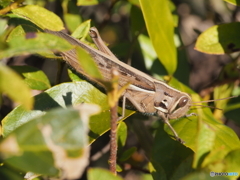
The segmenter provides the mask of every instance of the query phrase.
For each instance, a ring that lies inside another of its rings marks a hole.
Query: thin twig
[[[111,70],[112,76],[111,88],[108,91],[108,99],[110,107],[111,118],[110,127],[110,151],[109,164],[109,168],[112,173],[116,175],[117,174],[116,170],[117,154],[117,148],[118,150],[117,143],[117,130],[118,112],[118,108],[119,94],[118,85],[119,75],[118,71],[114,68]]]
[[[116,169],[117,153],[117,148],[118,150],[117,143],[117,124],[118,116],[117,111],[118,105],[116,102],[115,106],[111,107],[110,111],[111,113],[111,120],[110,141],[110,152],[109,165],[110,171],[116,175]]]
[[[129,84],[128,83],[121,87],[119,85],[119,74],[117,70],[118,69],[113,68],[111,71],[112,77],[110,88],[109,86],[106,86],[108,90],[108,102],[110,106],[111,119],[110,130],[110,153],[109,164],[109,168],[112,173],[116,175],[117,174],[116,170],[117,158],[117,148],[118,150],[117,141],[117,123],[119,118],[118,115],[118,105],[119,99],[123,92],[125,91]]]

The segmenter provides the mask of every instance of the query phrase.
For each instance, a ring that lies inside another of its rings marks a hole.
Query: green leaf
[[[76,51],[78,59],[79,62],[81,66],[86,73],[87,74],[91,77],[95,78],[102,79],[102,76],[96,64],[90,54],[80,47],[78,47],[80,46],[76,47]]]
[[[27,32],[26,37],[22,36],[18,36],[13,39],[8,43],[9,47],[10,48],[0,50],[0,58],[5,58],[14,56],[21,55],[36,53],[45,53],[51,51],[66,51],[72,49],[72,45],[70,44],[65,40],[59,37],[50,34],[44,33],[28,33]]]
[[[40,30],[32,24],[28,22],[30,24],[24,25],[26,24],[19,25],[16,27],[8,34],[7,38],[7,42],[12,41],[13,41],[20,36],[25,37],[27,33],[32,34],[35,32],[40,32]],[[44,57],[49,58],[55,59],[59,59],[59,56],[57,56],[51,51],[49,51],[44,52],[39,52],[38,54]],[[4,49],[2,48],[0,48],[0,49]],[[19,21],[19,18],[18,19]]]
[[[171,1],[168,1],[169,4],[168,4],[173,17],[174,22],[174,26],[177,27],[178,27],[179,22],[179,18],[177,13],[175,4]]]
[[[77,28],[80,23],[81,25],[82,19],[79,13],[79,7],[76,6],[76,1],[73,1],[63,0],[61,4],[62,6],[63,11],[63,15],[64,21],[66,25],[68,30],[71,32],[72,32]]]
[[[219,54],[232,53],[240,50],[240,42],[239,40],[240,36],[238,32],[240,31],[240,22],[235,22],[237,23],[232,23],[217,25],[213,26],[202,33],[198,38],[195,47],[195,49],[201,52],[207,53],[210,54]]]
[[[167,180],[166,174],[163,169],[161,165],[160,164],[156,164],[155,162],[154,167],[152,163],[149,163],[149,168],[152,176],[154,180]]]
[[[179,137],[180,137],[186,142],[185,146],[189,147],[195,152],[194,161],[193,167],[205,166],[211,162],[214,162],[220,159],[224,158],[225,155],[231,151],[239,148],[240,144],[237,136],[232,129],[215,120],[209,108],[199,108],[188,111],[190,113],[194,112],[198,115],[186,118],[181,118],[177,120],[170,120],[170,122],[174,128],[178,133]],[[191,94],[193,101],[197,102],[201,101],[200,100],[199,96],[183,85],[178,82],[174,79],[170,80],[170,85],[184,92]],[[173,134],[172,133],[169,128],[165,124],[165,129],[169,134]],[[202,164],[204,159],[205,163]],[[219,148],[221,150],[219,153]]]
[[[33,106],[33,100],[31,92],[27,85],[24,82],[20,77],[19,75],[18,75],[12,70],[6,66],[1,63],[0,64],[0,91],[1,93],[5,93],[14,101],[21,104],[27,109],[31,109]]]
[[[0,3],[1,6],[4,7],[5,7],[9,5],[14,1],[12,0],[1,0]]]
[[[65,107],[69,105],[73,105],[81,103],[90,103],[99,105],[101,108],[101,114],[97,115],[91,117],[89,124],[90,131],[89,136],[90,144],[100,136],[110,129],[110,116],[109,107],[107,101],[107,96],[90,84],[84,81],[80,82],[64,83],[53,87],[42,93],[36,96],[35,97],[35,103],[34,110],[30,111],[26,111],[20,106],[16,108],[12,111],[2,120],[2,124],[3,136],[7,136],[10,133],[15,129],[25,123],[32,120],[32,119],[45,113],[46,111],[56,107]],[[134,112],[127,110],[125,118]]]
[[[23,180],[24,176],[22,173],[11,167],[6,165],[7,164],[1,164],[0,169],[0,179],[13,180]]]
[[[130,158],[133,154],[135,151],[136,153],[137,148],[136,147],[132,147],[128,149],[121,155],[121,157],[117,160],[121,161],[125,161]]]
[[[122,172],[123,171],[120,165],[118,164],[116,164],[116,171],[118,172]]]
[[[232,83],[227,83],[229,84],[225,84],[215,87],[214,90],[214,98],[215,100],[223,98],[227,98],[231,96],[234,86],[234,84]],[[221,109],[225,109],[227,105],[227,103],[229,100],[229,99],[227,100],[215,101],[214,103],[216,107],[220,108]],[[225,113],[221,110],[216,109],[214,112],[214,116],[215,118],[220,120],[223,116],[223,113]]]
[[[234,98],[230,100],[224,112],[224,114],[226,118],[231,120],[235,122],[236,124],[240,126],[240,118],[239,120],[240,112],[239,110],[240,106],[240,97],[236,97],[238,98]]]
[[[179,179],[179,177],[182,177],[186,175],[186,173],[192,172],[193,170],[192,166],[193,158],[193,157],[190,153],[189,157],[188,157],[181,162],[176,169],[172,176],[172,179]]]
[[[12,70],[13,69],[24,77],[24,80],[27,85],[32,89],[40,90],[44,90],[50,88],[51,86],[49,80],[43,71],[40,70],[36,68],[29,66],[11,66]]]
[[[195,154],[196,152],[193,164],[193,167],[196,168],[201,166],[202,162],[205,157],[210,151],[214,149],[214,144],[217,139],[217,136],[214,129],[211,129],[211,128],[210,124],[206,122],[207,118],[211,119],[203,115],[207,115],[203,112],[200,112],[203,110],[198,110],[199,113],[198,114],[199,118],[197,119],[198,121],[197,128],[199,129],[196,131]],[[213,119],[213,116],[211,120],[213,121],[213,122],[209,122],[212,123],[214,123]],[[210,114],[209,112],[208,116]],[[222,127],[223,129],[225,128],[223,127]],[[219,158],[221,158],[220,155]],[[218,141],[220,140],[219,138]],[[211,118],[211,115],[210,116]],[[226,144],[227,146],[227,143]]]
[[[177,65],[176,49],[174,43],[174,24],[173,17],[170,10],[169,5],[167,0],[155,1],[151,1],[151,3],[148,3],[150,2],[144,0],[140,0],[140,2],[147,28],[150,38],[151,39],[156,52],[161,62],[164,66],[168,72],[169,75],[173,75],[176,69]],[[161,12],[161,15],[159,15],[159,12]]]
[[[91,168],[93,169],[89,169],[87,173],[88,180],[97,180],[95,179],[100,180],[124,180],[120,177],[115,175],[109,171],[104,169],[96,168]]]
[[[240,174],[239,168],[240,166],[240,160],[239,162],[240,156],[240,149],[236,149],[236,150],[231,151],[224,159],[223,163],[226,165],[224,171],[227,172],[233,172],[238,173],[238,176],[234,176],[230,179],[235,179],[239,178]]]
[[[8,34],[7,39],[6,41],[9,42],[20,36],[26,36],[26,32],[27,33],[39,32],[37,31],[39,30],[34,27],[29,25],[22,24],[24,25],[19,25],[16,27]]]
[[[234,5],[240,6],[240,1],[238,0],[223,0]]]
[[[118,147],[120,149],[125,146],[126,141],[127,137],[127,125],[123,122],[121,122],[118,124],[117,131]]]
[[[201,166],[215,172],[234,172],[239,166],[239,162],[237,162],[234,160],[232,159],[239,159],[239,155],[235,152],[239,152],[239,147],[237,150],[237,148],[226,153],[227,152],[222,152],[222,149],[218,148],[219,149],[214,149],[208,154],[206,154],[206,156]],[[232,171],[231,169],[232,167]]]
[[[195,164],[197,164],[197,162],[201,162],[201,159],[206,156],[203,166],[208,163],[218,161],[218,160],[223,158],[229,151],[239,148],[239,141],[236,141],[237,136],[232,129],[220,123],[216,122],[208,111],[203,114],[202,118],[204,121],[202,122],[202,126],[198,136],[202,136],[202,140],[198,139],[197,143],[198,153],[196,150],[197,155],[195,159]],[[220,151],[218,151],[222,148],[224,148]],[[197,156],[200,154],[202,154],[201,156]],[[209,153],[208,157],[206,155]]]
[[[5,29],[7,25],[7,20],[3,19],[0,18],[0,35],[2,35],[5,31],[7,29]]]
[[[226,170],[224,169],[215,169],[218,167],[217,164],[221,164],[220,168],[221,167],[227,167],[228,165],[224,166],[221,162],[225,162],[224,157],[230,152],[240,148],[239,141],[234,132],[229,128],[225,126],[213,119],[212,115],[209,110],[198,110],[198,116],[195,118],[185,118],[177,120],[178,125],[172,120],[170,121],[174,128],[178,133],[180,137],[186,141],[186,146],[191,148],[194,152],[194,162],[193,159],[193,153],[190,149],[185,147],[179,143],[170,139],[168,135],[160,128],[159,128],[155,137],[155,141],[151,161],[153,164],[154,169],[153,174],[154,179],[166,177],[165,179],[180,179],[186,175],[193,171],[192,166],[202,168],[206,167],[210,171],[221,172]],[[195,94],[192,99],[198,99]]]
[[[88,20],[80,24],[72,34],[71,36],[75,37],[73,38],[81,39],[85,39],[87,36],[90,28],[91,22],[91,20]]]
[[[139,43],[142,50],[142,52],[144,57],[145,65],[148,70],[152,67],[153,63],[157,57],[157,55],[152,44],[151,40],[146,36],[142,34],[141,33],[138,37]]]
[[[78,23],[79,25],[82,21],[81,17],[77,14],[65,13],[64,12],[63,18],[64,16],[64,21],[66,24],[66,25],[70,31],[71,32],[72,32],[78,27]]]
[[[61,169],[66,179],[74,179],[79,177],[84,171],[88,163],[88,156],[89,152],[88,141],[88,120],[90,115],[95,114],[100,110],[96,105],[82,104],[74,109],[68,109],[58,108],[48,112],[44,115],[33,119],[29,122],[16,129],[12,132],[1,142],[0,147],[1,157],[3,157],[4,161],[14,167],[26,171],[30,171],[35,173],[51,175],[57,175],[59,169]]]
[[[153,147],[151,161],[156,173],[153,174],[156,180],[156,177],[166,177],[166,179],[172,179],[172,175],[176,177],[176,179],[180,179],[185,175],[192,171],[192,161],[191,157],[193,156],[193,151],[190,149],[184,146],[178,142],[171,139],[163,129],[163,124],[161,123],[159,128],[157,130],[155,138]],[[185,161],[186,164],[184,164],[184,168],[183,170],[182,167],[182,163]],[[182,173],[175,174],[180,171],[178,170],[182,169]],[[176,130],[179,129],[174,126],[175,130]],[[182,138],[181,134],[180,137]],[[161,156],[158,155],[161,154]]]
[[[90,6],[99,4],[101,2],[107,1],[105,0],[77,0],[77,6]]]
[[[69,77],[72,81],[82,81],[83,79],[79,77],[79,75],[74,71],[70,69],[68,69],[68,73]]]
[[[13,14],[14,14],[20,17],[28,20],[32,22],[42,29],[48,29],[54,31],[59,31],[64,29],[63,23],[59,17],[52,12],[42,7],[34,5],[28,5],[26,6],[25,6],[15,9],[12,10]]]

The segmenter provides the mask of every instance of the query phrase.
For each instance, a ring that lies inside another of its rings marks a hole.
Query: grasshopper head
[[[164,113],[164,114],[168,115],[169,119],[176,119],[181,117],[187,114],[187,110],[188,111],[190,107],[192,102],[191,98],[187,93],[179,92],[177,94],[164,96],[164,98],[161,98],[160,101],[154,103],[154,108],[161,112],[158,113],[160,114]]]

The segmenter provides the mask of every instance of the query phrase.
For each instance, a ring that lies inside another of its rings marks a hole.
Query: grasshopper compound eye
[[[187,104],[189,99],[186,97],[184,98],[183,98],[179,101],[178,106],[179,107],[183,107]]]

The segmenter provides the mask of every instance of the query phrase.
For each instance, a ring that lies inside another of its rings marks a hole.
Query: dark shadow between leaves
[[[98,134],[94,132],[91,130],[89,130],[88,136],[92,139],[96,139],[101,136],[99,135],[101,134]]]
[[[67,92],[65,96],[63,94],[62,96],[66,106],[68,106],[72,105],[72,92]]]
[[[48,110],[59,107],[64,107],[62,106],[54,99],[48,94],[44,92],[40,94],[36,96],[35,95],[35,99],[34,110],[49,111]],[[65,105],[65,106],[69,106],[72,105],[72,92],[67,92],[65,96],[63,94],[62,97],[64,101]]]
[[[23,73],[36,72],[40,70],[36,68],[31,66],[10,66],[12,69],[20,73]]]
[[[209,150],[208,152],[204,153],[200,158],[198,161],[197,166],[197,168],[201,168],[201,166],[205,158],[210,152]]]
[[[21,25],[23,28],[25,32],[25,33],[30,32],[37,32],[37,30],[41,31],[41,29],[33,23],[31,21],[23,19],[24,18],[19,18],[15,17],[17,18],[10,18],[9,21],[9,25],[16,26]]]

